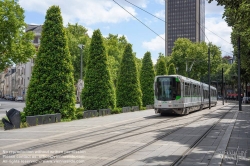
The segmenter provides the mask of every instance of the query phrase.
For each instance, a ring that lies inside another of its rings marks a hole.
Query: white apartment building
[[[29,61],[27,63],[21,64],[16,65],[16,76],[17,92],[17,96],[23,96],[25,100],[26,94],[30,80],[32,75],[32,71],[34,66],[34,58],[31,59],[29,59]]]
[[[2,97],[6,95],[15,96],[16,94],[17,89],[16,86],[16,80],[15,82],[16,76],[16,72],[15,74],[16,69],[15,67],[12,67],[8,68],[4,71],[0,73],[0,96]]]

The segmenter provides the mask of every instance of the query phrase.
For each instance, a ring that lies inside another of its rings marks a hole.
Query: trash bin
[[[7,120],[4,118],[2,118],[2,121],[4,125],[4,130],[9,130],[14,128],[13,124],[12,124]]]
[[[13,108],[11,109],[7,112],[6,110],[6,116],[8,117],[9,121],[5,119],[2,119],[2,121],[4,124],[4,126],[5,130],[16,128],[20,128],[21,120],[21,116],[20,111],[17,110]],[[12,124],[12,128],[11,127]]]

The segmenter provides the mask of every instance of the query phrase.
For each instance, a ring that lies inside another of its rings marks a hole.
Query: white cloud
[[[111,28],[109,26],[105,26],[102,28],[109,30]]]
[[[67,24],[69,22],[78,22],[87,25],[98,23],[116,23],[126,21],[134,18],[124,10],[113,1],[101,0],[83,0],[85,1],[77,0],[72,1],[52,0],[54,1],[48,0],[41,0],[43,1],[35,0],[19,0],[19,4],[23,7],[25,11],[33,11],[45,14],[49,7],[53,5],[57,5],[61,8],[61,12],[64,20],[64,24]],[[116,0],[117,2],[132,14],[136,15],[135,9],[128,3],[126,1]],[[133,3],[141,7],[146,7],[147,4],[147,0],[138,0]]]
[[[222,6],[217,6],[217,2],[213,2],[211,3],[206,3],[206,18],[205,27],[207,28],[205,31],[208,40],[206,38],[206,42],[208,42],[209,39],[209,41],[218,46],[221,47],[222,52],[222,56],[226,55],[230,55],[230,54],[233,50],[231,42],[231,36],[232,28],[228,26],[226,22],[222,18],[223,13],[224,11],[224,7]]]
[[[161,37],[158,36],[153,39],[152,39],[149,41],[144,41],[142,45],[143,45],[143,47],[150,51],[153,51],[166,52],[164,51],[165,47],[165,42],[162,38],[166,39],[165,38],[165,34],[162,34],[160,35]]]
[[[88,30],[87,33],[89,37],[92,37],[94,30],[93,29],[89,27],[84,27]]]
[[[162,5],[166,4],[165,3],[165,0],[155,0],[156,2]]]
[[[164,20],[165,20],[165,10],[162,10],[154,14],[156,16]]]
[[[225,55],[229,55],[233,50],[231,42],[231,34],[232,30],[231,27],[228,27],[227,23],[223,20],[219,18],[213,17],[215,18],[207,18],[206,21],[206,26],[207,28],[205,32],[206,32],[206,35],[209,41],[218,46],[221,47],[223,57]],[[206,38],[206,42],[208,42],[207,40]]]
[[[130,42],[127,36],[127,35],[122,34],[118,34],[118,37],[120,37],[124,36],[128,42]]]
[[[205,9],[206,7],[205,14],[207,15],[211,15],[209,14],[215,15],[219,15],[223,16],[222,15],[224,11],[224,7],[222,6],[217,6],[217,2],[215,1],[211,2],[213,3],[208,3],[206,0]]]

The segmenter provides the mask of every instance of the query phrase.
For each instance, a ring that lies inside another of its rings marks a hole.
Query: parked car
[[[8,100],[9,99],[9,95],[5,95],[4,98],[4,99]]]
[[[218,96],[218,100],[224,99],[223,98],[223,97],[219,95]]]
[[[243,97],[242,102],[245,103],[249,103],[250,99],[250,97]]]
[[[16,101],[23,101],[23,97],[21,96],[17,96],[16,99]]]
[[[14,101],[16,99],[12,96],[9,96],[8,100]]]

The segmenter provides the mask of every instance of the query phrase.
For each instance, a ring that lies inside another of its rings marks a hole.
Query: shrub
[[[154,103],[154,91],[153,86],[154,82],[155,72],[153,67],[153,63],[151,59],[151,55],[150,52],[146,52],[143,58],[142,63],[142,67],[140,76],[140,80],[142,93],[142,100],[143,106],[145,106]]]
[[[53,6],[48,9],[43,27],[42,28],[42,35],[40,47],[37,55],[35,64],[32,72],[32,76],[29,85],[27,93],[26,106],[24,109],[26,116],[33,115],[52,114],[57,113],[61,113],[62,118],[71,119],[75,119],[75,90],[73,74],[73,68],[71,60],[72,59],[69,53],[68,44],[63,25],[63,22],[60,9],[58,6]]]
[[[171,63],[168,70],[168,75],[175,75],[176,73],[175,65],[172,63]]]
[[[26,122],[21,122],[20,128],[24,128],[29,127],[28,123]]]
[[[133,106],[134,105],[141,106],[142,104],[142,95],[140,87],[140,84],[138,76],[138,71],[136,66],[135,57],[132,52],[132,46],[131,44],[127,44],[125,48],[120,67],[120,69],[118,77],[117,88],[116,92],[117,96],[117,107]]]
[[[122,108],[121,108],[115,107],[117,108],[113,108],[111,111],[111,114],[118,114],[122,112]]]
[[[162,59],[160,59],[157,65],[156,74],[159,75],[167,75],[167,70],[165,61]]]
[[[83,115],[84,109],[83,107],[80,107],[76,109],[76,118],[79,119],[83,119]]]
[[[21,121],[22,123],[26,122],[26,116],[25,112],[20,112],[21,116]]]
[[[94,30],[90,46],[89,57],[87,64],[86,75],[85,74],[84,86],[81,97],[82,97],[82,102],[84,107],[88,110],[96,110],[106,108],[114,108],[115,106],[115,97],[114,88],[112,85],[112,83],[109,70],[108,71],[107,58],[106,51],[104,45],[102,35],[100,31],[101,30]]]

